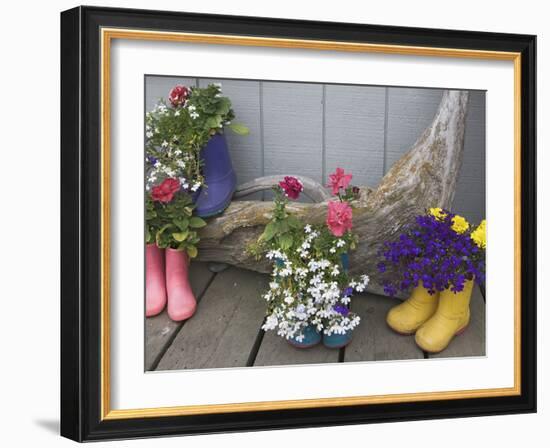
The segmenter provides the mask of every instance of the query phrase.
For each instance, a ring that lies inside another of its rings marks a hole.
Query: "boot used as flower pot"
[[[188,276],[189,258],[186,252],[169,248],[166,251],[166,283],[168,299],[168,314],[171,319],[175,321],[181,321],[190,318],[194,313],[196,309],[196,300],[191,287]]]
[[[439,292],[431,295],[421,282],[418,286],[413,290],[411,296],[402,303],[392,308],[387,314],[386,321],[390,328],[400,334],[407,335],[414,334],[418,328],[434,315],[438,306]]]
[[[320,343],[322,338],[320,333],[314,325],[309,325],[302,330],[304,337],[300,342],[296,337],[287,340],[289,344],[297,348],[309,348],[314,346]]]
[[[431,353],[436,353],[440,352],[446,348],[454,337],[464,332],[470,320],[470,311],[469,307],[474,281],[470,280],[465,282],[463,291],[455,293],[448,289],[441,292],[438,306],[434,315],[418,329],[415,336],[415,340],[418,346],[425,351]]]
[[[324,334],[322,338],[323,344],[325,347],[334,349],[346,347],[352,340],[352,336],[353,330],[349,330],[342,334],[333,333],[329,335]]]
[[[166,305],[167,297],[165,279],[164,250],[159,248],[156,244],[146,244],[146,316],[149,317],[157,315],[163,310]]]
[[[236,187],[237,181],[235,172],[233,168],[226,140],[224,134],[216,134],[210,138],[207,145],[201,152],[201,157],[203,160],[203,172],[205,180],[206,188],[202,188],[196,202],[196,207],[195,211],[198,216],[203,218],[213,216],[222,213],[229,205]]]

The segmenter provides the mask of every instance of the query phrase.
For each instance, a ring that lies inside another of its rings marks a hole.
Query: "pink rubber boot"
[[[146,244],[146,316],[148,317],[157,315],[164,309],[167,299],[165,279],[164,260],[164,250],[160,249],[156,244]]]
[[[188,271],[189,259],[187,253],[169,248],[166,251],[166,281],[168,296],[168,314],[171,319],[175,321],[181,321],[189,318],[194,314],[196,307],[196,300],[190,285],[188,277]]]

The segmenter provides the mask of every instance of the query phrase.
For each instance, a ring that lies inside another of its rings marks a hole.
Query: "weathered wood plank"
[[[168,344],[177,330],[181,327],[182,323],[172,321],[168,316],[166,310],[157,316],[146,318],[145,329],[145,370],[148,371],[154,367],[165,350]],[[191,262],[189,276],[192,288],[196,298],[200,298],[214,275],[207,267],[207,262]]]
[[[269,331],[265,333],[253,366],[295,365],[299,364],[338,363],[338,358],[339,350],[335,349],[327,349],[321,344],[311,348],[303,349],[296,348],[292,346],[283,338],[279,336],[273,331]]]
[[[486,353],[485,344],[486,339],[485,334],[485,304],[479,287],[476,285],[473,290],[470,307],[471,316],[469,326],[463,334],[455,337],[446,349],[437,354],[430,354],[429,358],[435,358],[464,357],[471,356],[485,356]]]
[[[153,76],[146,76],[145,81],[145,111],[151,111],[161,98],[168,104],[168,95],[171,89],[176,85],[183,85],[188,87],[196,85],[197,80],[194,78],[185,77]]]
[[[326,176],[338,167],[342,167],[353,174],[353,185],[368,185],[374,187],[379,183],[383,175],[384,153],[385,87],[327,85],[325,96],[325,128],[326,170],[324,182],[326,185]]]
[[[287,174],[300,174],[311,178],[320,183],[324,183],[322,177],[323,155],[322,145],[323,125],[322,85],[312,84],[271,82],[263,82],[263,95],[262,102],[263,106],[264,152],[264,175]],[[266,192],[264,196],[267,201],[272,197],[271,192]],[[306,201],[305,196],[301,196],[300,201]]]
[[[244,367],[248,359],[265,314],[265,305],[260,296],[267,286],[268,276],[241,269],[231,268],[217,275],[204,295],[197,309],[195,316],[186,322],[160,361],[156,370],[189,369],[233,367]]]
[[[485,194],[485,175],[486,161],[485,138],[486,121],[485,108],[485,91],[472,91],[470,95],[469,108],[466,121],[463,160],[460,174],[458,178],[453,206],[453,211],[464,216],[472,223],[477,223],[486,217],[485,212],[486,201]]]
[[[421,359],[425,356],[414,342],[414,336],[406,336],[400,335],[391,330],[386,323],[386,315],[391,308],[402,302],[398,299],[371,294],[364,294],[353,298],[352,310],[361,316],[361,323],[354,331],[353,341],[345,348],[344,362],[415,359]]]

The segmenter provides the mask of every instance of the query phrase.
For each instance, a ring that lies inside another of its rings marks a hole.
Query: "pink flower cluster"
[[[326,225],[334,236],[339,237],[343,236],[347,231],[351,230],[353,225],[352,220],[353,216],[352,209],[348,202],[342,199],[340,195],[341,190],[346,190],[350,183],[352,178],[352,174],[346,174],[342,168],[336,168],[335,172],[329,175],[329,185],[332,189],[332,194],[339,197],[341,201],[330,201],[328,204],[328,210],[326,220]],[[279,182],[279,186],[284,192],[287,197],[294,200],[299,198],[300,193],[303,191],[303,185],[297,178],[290,176],[285,176],[283,181]]]
[[[166,203],[170,202],[173,198],[176,192],[180,190],[181,185],[178,179],[170,178],[166,178],[161,184],[154,187],[152,189],[151,195],[153,200],[156,201]]]
[[[336,196],[338,195],[341,189],[344,190],[347,188],[350,183],[352,178],[352,174],[345,174],[344,169],[337,167],[335,173],[329,175],[329,182],[328,187],[332,187],[332,194]]]
[[[345,191],[348,187],[352,178],[352,174],[346,174],[344,169],[337,167],[335,172],[329,175],[329,183],[328,187],[332,188],[332,195],[340,197],[341,201],[332,201],[328,203],[328,210],[326,222],[329,229],[334,236],[341,237],[348,231],[352,229],[352,209],[348,202],[342,200],[340,196],[341,190]]]
[[[279,186],[283,189],[284,192],[287,197],[294,200],[298,198],[300,194],[303,190],[303,185],[297,178],[290,176],[285,176],[283,181],[279,182]]]
[[[339,237],[343,236],[347,231],[352,229],[352,207],[346,202],[342,202],[332,201],[328,203],[328,211],[326,221],[328,227],[333,235]]]
[[[180,106],[184,106],[190,94],[189,89],[184,86],[178,85],[171,89],[169,96],[169,100],[172,106],[176,108]]]

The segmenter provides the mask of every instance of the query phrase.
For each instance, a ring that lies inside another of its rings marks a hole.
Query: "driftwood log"
[[[377,188],[362,186],[360,199],[356,200],[353,219],[354,231],[359,237],[358,249],[351,254],[351,273],[367,273],[371,278],[370,290],[380,292],[377,282],[377,252],[383,242],[395,237],[403,225],[430,207],[451,207],[462,160],[465,123],[469,93],[461,91],[445,91],[432,123],[423,133],[409,151],[396,162],[383,178]],[[271,215],[273,204],[268,201],[242,201],[234,201],[222,215],[211,219],[201,233],[199,259],[203,261],[215,261],[261,272],[269,272],[270,265],[256,260],[246,252],[247,246],[258,238]],[[330,196],[323,186],[311,179],[296,175],[304,183],[304,193],[312,199],[314,203],[292,203],[288,205],[304,222],[321,223],[325,221],[327,204]],[[270,176],[261,178],[240,186],[234,195],[238,198],[270,188],[280,180],[282,176]]]

